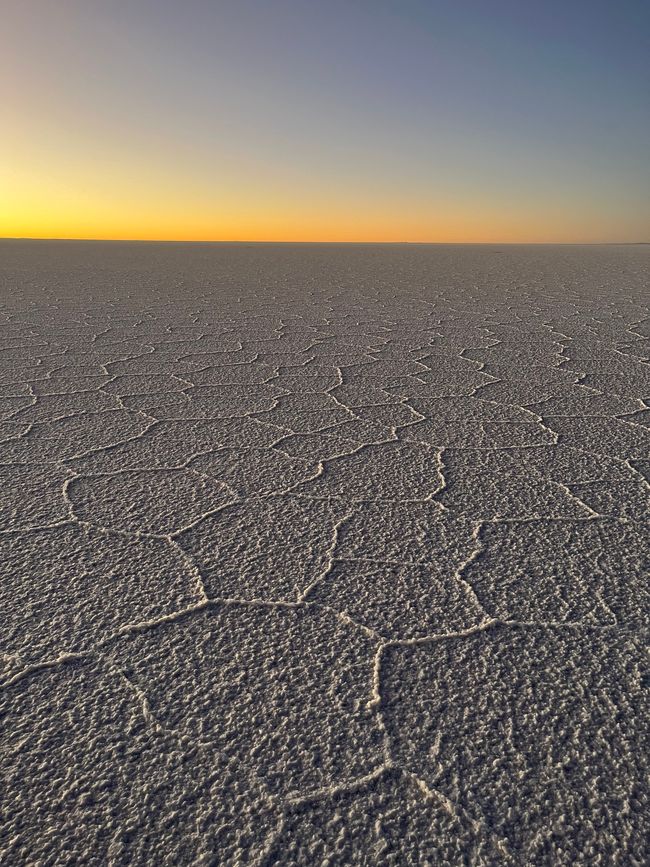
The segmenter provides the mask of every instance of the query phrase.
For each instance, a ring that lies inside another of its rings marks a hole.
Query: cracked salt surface
[[[2,770],[0,864],[428,865],[647,864],[647,703],[641,690],[648,617],[650,483],[648,250],[643,247],[507,247],[432,247],[105,244],[0,242],[0,545]]]

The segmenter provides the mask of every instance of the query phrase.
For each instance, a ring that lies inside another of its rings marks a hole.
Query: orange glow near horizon
[[[628,227],[619,219],[606,226],[601,217],[562,205],[554,208],[549,204],[525,214],[517,203],[496,207],[492,202],[457,203],[443,200],[437,205],[425,201],[390,199],[369,204],[323,195],[319,201],[309,201],[309,197],[275,198],[272,193],[238,197],[236,190],[215,199],[220,204],[212,205],[210,193],[192,196],[190,186],[173,189],[155,188],[133,191],[133,183],[119,184],[119,179],[108,180],[107,185],[83,183],[76,187],[68,180],[26,176],[14,181],[14,188],[0,176],[3,192],[0,214],[0,237],[47,239],[197,241],[428,243],[587,243],[645,240],[634,236],[634,219]]]
[[[639,212],[613,212],[607,219],[605,209],[590,201],[544,196],[541,191],[529,203],[521,196],[511,198],[492,189],[442,189],[435,197],[411,184],[378,183],[346,187],[345,180],[335,184],[329,178],[308,180],[286,172],[258,171],[254,179],[245,167],[229,168],[222,176],[204,180],[187,165],[175,169],[163,159],[159,164],[128,160],[99,160],[95,167],[83,153],[55,161],[45,153],[0,165],[0,237],[117,240],[204,241],[482,243],[584,243],[646,241],[639,234]]]

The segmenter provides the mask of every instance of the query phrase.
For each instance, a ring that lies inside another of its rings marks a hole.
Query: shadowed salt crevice
[[[492,619],[465,575],[467,569],[482,552],[478,536],[480,528],[447,518],[444,513],[410,504],[387,506],[363,506],[347,515],[330,550],[333,555],[324,571],[309,589],[309,598],[315,602],[337,608],[388,640],[422,637],[435,632],[455,632]],[[397,538],[391,536],[404,520],[414,534],[427,533],[426,543],[419,548],[415,545],[409,553],[412,559],[396,560]],[[357,534],[366,523],[371,521],[378,535],[377,541],[370,542]],[[453,548],[448,547],[448,540],[455,532],[466,537]]]
[[[459,863],[464,860],[477,864],[498,863],[510,864],[515,863],[506,851],[457,813],[448,801],[429,789],[412,774],[398,769],[378,769],[375,773],[359,780],[355,786],[320,793],[293,803],[285,812],[285,819],[260,864],[266,865],[324,863],[333,860],[343,863],[409,863],[414,851],[428,863]]]
[[[293,600],[328,571],[331,561],[330,550],[339,528],[345,521],[345,506],[334,503],[291,497],[281,497],[255,498],[226,507],[175,537],[179,545],[193,557],[200,568],[209,597],[258,598]]]
[[[325,562],[321,571],[302,589],[297,587],[296,589],[298,601],[305,601],[313,595],[319,584],[325,581],[334,568],[335,564],[335,556],[338,546],[340,533],[344,526],[349,522],[353,515],[353,511],[349,511],[332,524],[332,533],[330,545],[325,553]]]
[[[196,603],[201,597],[184,555],[163,539],[132,538],[70,523],[34,530],[0,535],[0,555],[2,579],[2,604],[7,617],[3,633],[3,649],[16,653],[28,664],[60,655],[91,650],[125,624],[138,619],[153,619]],[[160,575],[165,579],[164,591],[160,586]]]

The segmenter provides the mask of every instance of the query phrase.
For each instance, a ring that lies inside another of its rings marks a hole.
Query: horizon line
[[[164,244],[216,244],[225,245],[229,244],[290,245],[334,245],[359,246],[363,245],[384,246],[400,246],[404,245],[415,246],[645,246],[650,245],[650,240],[644,241],[500,241],[414,241],[404,240],[384,241],[362,240],[307,240],[217,239],[133,238],[95,238],[19,236],[1,236],[0,242],[12,241],[33,242],[105,243]]]

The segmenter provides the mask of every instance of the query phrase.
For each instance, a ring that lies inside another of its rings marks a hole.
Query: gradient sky
[[[645,0],[399,0],[223,0],[3,0],[0,30],[0,236],[203,240],[514,241],[650,241],[650,4]]]

